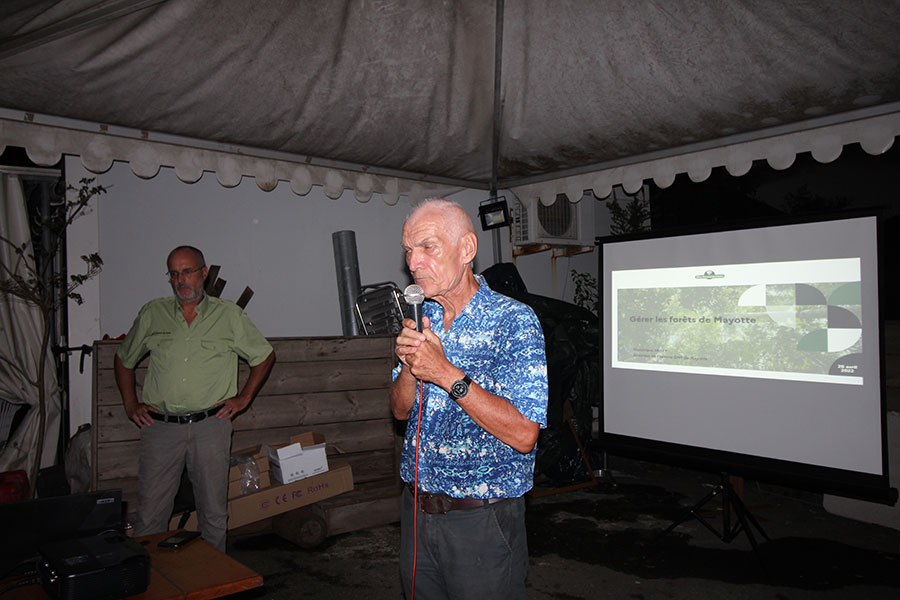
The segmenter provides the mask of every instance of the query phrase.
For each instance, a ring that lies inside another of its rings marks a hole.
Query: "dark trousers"
[[[427,514],[416,510],[418,543],[415,570],[415,600],[481,600],[524,599],[528,557],[524,515],[525,507],[523,498],[515,498],[492,504],[486,507],[450,511],[445,514]],[[402,496],[400,566],[402,584],[406,598],[410,598],[413,567],[413,495],[407,487]]]

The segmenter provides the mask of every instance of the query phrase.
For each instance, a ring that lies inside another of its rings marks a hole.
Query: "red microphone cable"
[[[415,588],[415,580],[417,560],[418,482],[418,475],[420,440],[421,423],[424,401],[424,382],[419,378],[419,396],[420,400],[417,421],[414,466],[414,486],[413,497],[414,501],[413,512],[413,549],[411,583],[411,593],[410,600],[414,600]],[[416,284],[410,284],[404,291],[404,299],[413,309],[413,319],[416,323],[416,331],[423,332],[423,324],[422,307],[425,297],[423,288]]]
[[[413,528],[413,553],[410,600],[414,600],[415,590],[415,581],[417,558],[417,520],[418,505],[417,501],[418,489],[418,471],[421,423],[424,401],[424,384],[422,380],[419,380],[419,388],[420,402],[417,420],[414,471],[414,483]]]

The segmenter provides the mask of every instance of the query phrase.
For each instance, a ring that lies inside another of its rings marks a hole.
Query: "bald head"
[[[205,259],[203,253],[196,247],[188,245],[182,245],[171,250],[167,258],[167,266],[172,259],[172,258],[176,253],[187,252],[191,253],[195,257],[198,262],[198,266],[202,266],[205,265]]]
[[[423,218],[436,218],[441,221],[450,241],[455,245],[466,234],[475,232],[472,220],[462,207],[455,202],[444,199],[435,198],[423,201],[409,214],[404,225],[411,224]]]
[[[402,241],[408,267],[415,282],[423,288],[426,298],[436,299],[446,310],[450,307],[462,308],[479,288],[472,271],[472,265],[476,255],[478,242],[471,219],[458,204],[442,199],[434,199],[423,202],[415,208],[406,220],[403,228]]]

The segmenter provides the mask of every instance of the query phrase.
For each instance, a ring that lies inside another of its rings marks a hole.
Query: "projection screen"
[[[756,478],[819,491],[889,503],[897,498],[888,481],[878,276],[878,222],[875,215],[675,235],[600,238],[601,338],[603,375],[599,441],[602,448],[659,461]]]

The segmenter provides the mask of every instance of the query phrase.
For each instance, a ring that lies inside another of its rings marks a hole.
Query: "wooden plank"
[[[94,420],[96,432],[93,438],[99,443],[125,441],[134,441],[140,439],[140,429],[128,417],[123,406],[120,402],[118,405],[106,406],[95,406],[95,416]]]
[[[325,509],[327,532],[329,536],[387,524],[400,521],[400,499],[398,495],[392,498],[380,498],[364,500],[351,504]]]
[[[392,447],[395,443],[396,436],[393,419],[384,419],[354,422],[323,424],[317,425],[313,430],[324,435],[327,443],[326,448],[329,453],[345,454],[386,449]],[[285,443],[291,436],[311,430],[307,426],[263,430],[256,430],[234,433],[233,448],[244,448],[259,444],[271,445]]]
[[[353,472],[355,488],[359,490],[366,490],[362,497],[368,496],[370,490],[377,490],[392,482],[396,485],[399,480],[399,468],[394,459],[393,452],[389,450],[384,450],[344,455],[340,455],[340,460],[350,465]],[[122,500],[126,505],[126,511],[133,514],[137,509],[139,486],[137,475],[137,465],[129,472],[122,471],[115,477],[103,479],[99,482],[98,489],[120,489],[122,493]],[[361,495],[357,493],[356,498]]]
[[[390,418],[390,413],[388,393],[386,389],[332,392],[257,397],[248,410],[234,419],[233,424],[235,431],[241,431],[298,426],[314,427],[318,424]],[[102,442],[135,440],[139,438],[139,430],[128,418],[120,401],[115,404],[95,406],[96,438]]]
[[[236,431],[306,425],[387,418],[391,417],[388,389],[352,390],[336,392],[300,393],[275,396],[261,395],[253,402],[248,410],[235,419],[234,426]]]
[[[322,516],[326,523],[326,535],[333,535],[400,521],[400,495],[401,487],[397,480],[384,480],[356,486],[354,490],[319,502],[314,505],[281,514],[272,519],[272,531],[283,538],[305,547],[310,541],[311,534],[304,526],[307,521],[317,515]]]
[[[337,390],[332,392],[326,391],[317,391],[289,390],[286,386],[264,385],[255,403],[265,398],[281,398],[286,401],[303,402],[309,398],[315,399],[319,394],[328,399],[328,394],[333,394],[334,401],[347,400],[352,410],[355,400],[353,394],[359,395],[358,392],[365,392],[382,393],[386,398],[390,383],[389,373],[386,379],[379,373],[380,381],[373,383],[368,387],[360,386],[356,389]],[[95,388],[95,404],[101,406],[121,406],[121,397],[114,382],[107,377],[100,382]],[[137,381],[136,390],[138,400],[142,402],[142,390],[146,369],[137,370],[136,377]],[[238,384],[238,388],[242,387],[246,379],[242,377]]]
[[[350,464],[353,471],[355,482],[361,483],[388,478],[399,472],[399,468],[394,459],[394,454],[392,450],[375,450],[365,452],[349,454],[332,454],[330,458],[334,459],[339,456],[341,461]],[[108,489],[121,488],[124,496],[136,498],[138,486],[137,480],[138,474],[138,463],[133,461],[111,461],[108,457],[99,474],[98,489]]]
[[[238,299],[234,302],[239,308],[245,309],[250,300],[254,294],[253,290],[248,286],[246,286]]]
[[[95,370],[94,374],[97,378],[93,388],[94,404],[94,408],[101,407],[107,407],[122,406],[121,396],[116,385],[111,372],[99,372]],[[146,373],[146,369],[142,369],[139,373],[140,377],[136,384],[136,394],[139,402],[143,402],[142,391],[142,386],[144,377]],[[95,426],[100,423],[95,419],[93,422]]]
[[[220,297],[222,292],[227,284],[227,280],[221,278],[217,278],[214,283],[211,290],[208,291],[208,294],[213,297],[218,298]]]
[[[399,471],[393,476],[367,482],[361,482],[357,483],[352,491],[327,499],[321,503],[325,509],[350,504],[354,504],[365,500],[381,498],[391,498],[398,497],[402,491],[403,483],[399,476]]]
[[[399,473],[399,467],[395,464],[392,450],[385,450],[341,455],[340,460],[349,463],[352,469],[355,484],[359,484],[389,478]]]
[[[390,360],[386,358],[376,358],[341,361],[315,361],[299,363],[275,363],[272,372],[264,385],[265,394],[272,395],[311,392],[322,392],[387,388],[391,381],[391,367]]]
[[[114,356],[116,351],[122,343],[122,340],[96,340],[93,345],[93,367],[95,372],[99,370],[108,370],[112,371],[114,367]],[[146,356],[137,366],[143,365],[146,366]]]
[[[139,440],[121,442],[105,443],[98,443],[98,449],[95,463],[97,487],[104,488],[106,480],[114,480],[124,478],[136,477],[137,473],[139,457]]]
[[[376,420],[316,425],[315,430],[326,437],[326,451],[329,456],[394,449],[396,445],[396,436],[392,419]],[[97,470],[97,483],[112,479],[137,476],[139,449],[139,439],[124,441],[98,443]],[[232,448],[237,449],[246,448],[259,444],[272,445],[285,443],[294,435],[311,430],[304,426],[241,432],[236,432],[233,437]]]
[[[281,363],[290,362],[345,360],[392,357],[394,336],[357,336],[353,337],[280,338],[267,338],[276,353],[276,361]],[[104,340],[95,342],[93,355],[95,369],[112,369],[114,355],[122,340]]]
[[[393,354],[393,348],[394,336],[358,336],[354,337],[287,338],[268,338],[275,350],[277,362],[290,362],[359,360],[373,358],[391,358]]]
[[[118,478],[109,478],[101,481],[98,489],[103,490],[120,489],[122,492],[123,501],[125,501],[126,497],[130,497],[136,500],[138,491],[138,481],[135,471],[135,476],[130,476]]]
[[[204,287],[205,292],[210,295],[214,295],[212,292],[219,273],[221,268],[221,265],[210,265],[207,272],[207,276]]]
[[[388,388],[391,380],[391,366],[388,358],[378,358],[349,361],[328,361],[297,363],[275,363],[270,374],[261,391],[268,395],[290,394]],[[120,396],[113,375],[101,372],[95,392],[98,404],[107,405],[120,403]],[[138,368],[135,373],[139,397],[146,374],[146,368]],[[242,387],[249,373],[249,367],[240,365],[238,375],[238,388]]]
[[[93,358],[92,381],[92,393],[91,422],[93,425],[91,429],[91,490],[98,490],[98,455],[99,457],[97,432],[100,421],[98,415],[98,407],[97,390],[99,386],[99,373],[96,367],[97,361],[97,345],[95,342],[92,354]]]

